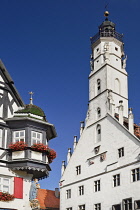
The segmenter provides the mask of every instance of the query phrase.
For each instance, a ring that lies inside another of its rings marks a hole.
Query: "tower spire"
[[[29,92],[30,96],[30,104],[33,105],[33,99],[32,95],[35,94],[31,91]]]

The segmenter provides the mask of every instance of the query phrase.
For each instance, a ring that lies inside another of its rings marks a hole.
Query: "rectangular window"
[[[23,141],[24,143],[25,139],[25,130],[20,130],[22,131],[14,131],[13,134],[13,142],[18,142]]]
[[[96,180],[98,181],[94,181],[94,192],[100,191],[100,180]]]
[[[138,201],[134,201],[134,205],[135,209],[134,207],[135,210],[140,209],[140,200],[136,200]]]
[[[112,210],[121,210],[121,204],[117,204],[112,206]]]
[[[66,190],[66,197],[67,199],[71,198],[71,189],[67,189],[69,190]]]
[[[79,186],[79,195],[84,195],[84,186]]]
[[[6,177],[0,177],[0,191],[5,192],[11,193],[10,192],[10,178]]]
[[[130,199],[124,199],[123,202],[123,210],[132,210],[132,198],[128,198]]]
[[[119,158],[123,157],[124,155],[124,147],[118,149],[118,154]]]
[[[101,210],[101,203],[99,203],[97,204],[94,205],[94,210]]]
[[[116,174],[118,175],[114,175],[113,178],[113,187],[120,186],[120,174]]]
[[[72,207],[68,208],[65,209],[67,210],[72,210]]]
[[[80,165],[76,167],[76,173],[77,175],[81,174],[81,165]]]
[[[140,168],[135,168],[137,169],[133,169],[131,172],[132,176],[132,182],[134,182],[140,180]]]
[[[85,210],[85,205],[79,205],[79,206],[78,210]]]
[[[37,132],[33,131],[31,132],[32,144],[38,143],[42,143],[42,133]]]

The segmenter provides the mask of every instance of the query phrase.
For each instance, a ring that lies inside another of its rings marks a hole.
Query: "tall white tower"
[[[89,77],[89,107],[88,114],[87,118],[89,118],[89,124],[93,123],[93,121],[98,120],[100,116],[104,117],[108,111],[113,117],[115,113],[119,113],[120,103],[123,107],[123,116],[128,117],[128,92],[127,81],[126,62],[127,56],[125,56],[123,46],[124,45],[123,40],[123,35],[116,32],[114,23],[108,20],[108,12],[105,12],[106,19],[99,27],[99,32],[95,36],[91,38],[91,47],[92,51],[90,64],[91,70]]]
[[[89,105],[85,123],[81,121],[80,134],[80,139],[74,138],[74,149],[72,154],[71,149],[68,150],[67,165],[63,162],[62,167],[62,176],[60,182],[60,198],[60,210],[123,210],[140,209],[140,198],[139,194],[140,184],[140,145],[139,134],[136,133],[136,128],[140,128],[134,123],[132,110],[131,108],[128,116],[128,92],[126,66],[127,57],[124,53],[122,36],[116,32],[114,23],[108,20],[108,12],[105,12],[106,19],[99,27],[99,32],[95,36],[91,38],[91,47],[92,51],[90,64],[91,70],[89,77]]]

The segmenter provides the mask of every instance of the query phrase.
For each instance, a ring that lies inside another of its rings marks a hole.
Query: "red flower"
[[[26,150],[24,149],[28,146],[25,142],[21,141],[19,142],[13,143],[9,145],[9,148],[15,151],[19,151]]]
[[[47,157],[48,155],[48,159],[49,163],[52,163],[54,161],[52,160],[56,158],[56,154],[55,150],[51,149],[49,149],[47,150],[48,154]]]
[[[12,195],[7,192],[0,192],[0,201],[12,201],[14,199],[14,195]]]
[[[34,143],[31,147],[34,151],[43,152],[45,152],[47,150],[48,146],[43,144],[44,143]]]

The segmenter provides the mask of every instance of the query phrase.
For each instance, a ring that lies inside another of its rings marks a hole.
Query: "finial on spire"
[[[33,99],[32,95],[35,94],[31,91],[29,92],[30,96],[30,104],[33,104]]]
[[[105,17],[108,17],[109,16],[109,12],[107,11],[105,11],[104,14]]]

